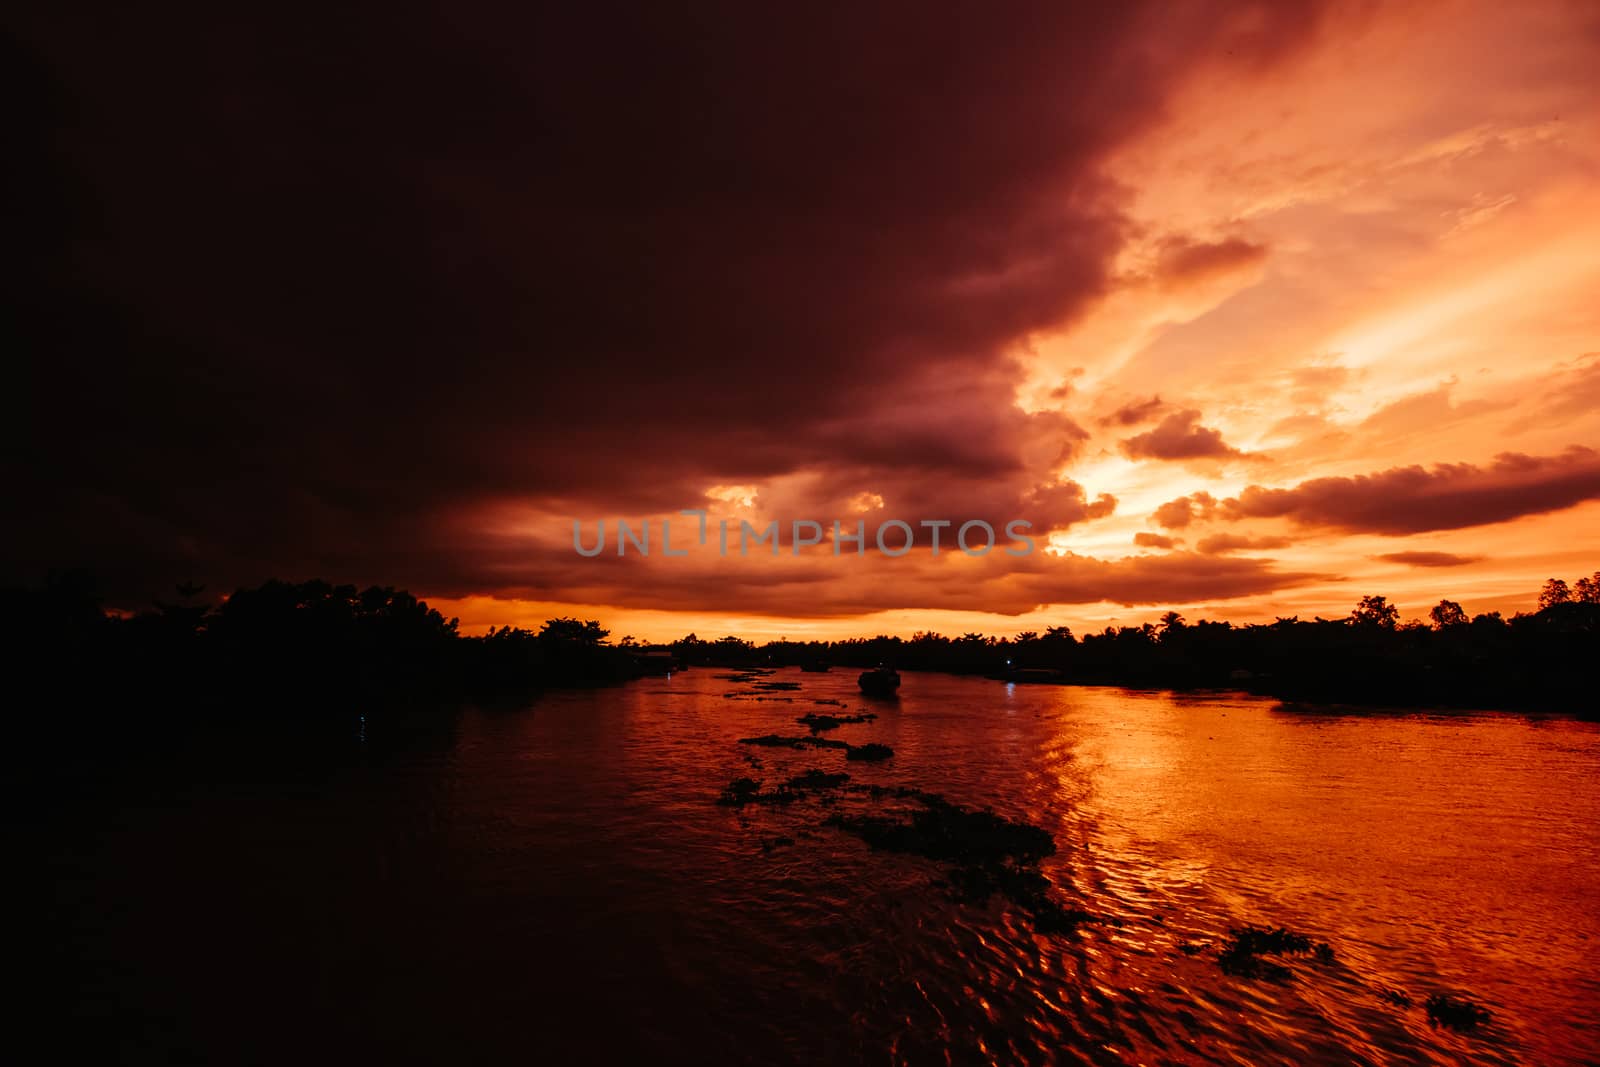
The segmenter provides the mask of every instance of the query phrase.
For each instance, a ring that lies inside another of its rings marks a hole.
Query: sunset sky
[[[113,602],[134,606],[190,580],[221,590],[275,576],[403,585],[475,629],[575,614],[640,638],[1040,630],[1150,621],[1166,610],[1238,621],[1345,614],[1362,594],[1383,593],[1414,618],[1446,595],[1472,612],[1529,610],[1541,581],[1600,570],[1600,5],[1568,3],[1022,5],[937,12],[923,5],[643,7],[630,19],[574,9],[475,22],[469,12],[329,11],[311,23],[198,7],[79,20],[68,5],[19,20],[6,64],[40,113],[18,136],[25,164],[7,179],[27,211],[7,266],[29,355],[4,444],[15,513],[5,533],[7,580],[87,567]],[[693,507],[737,522],[886,520],[1031,520],[1041,548],[1030,556],[803,552],[724,559],[691,543]],[[669,518],[684,558],[576,554],[571,523]]]

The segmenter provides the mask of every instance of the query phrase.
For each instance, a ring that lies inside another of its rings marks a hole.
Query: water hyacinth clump
[[[830,818],[828,824],[863,838],[872,848],[912,854],[967,865],[1034,864],[1057,851],[1053,837],[1040,827],[1007,819],[991,811],[968,809],[931,794],[920,794],[922,809],[911,813],[909,818],[869,815],[841,815]]]
[[[786,788],[799,791],[815,791],[839,788],[850,780],[850,775],[842,772],[830,773],[817,769],[811,769],[788,780],[785,784]]]
[[[717,804],[727,807],[743,808],[748,805],[784,805],[792,803],[801,798],[802,794],[786,787],[763,793],[760,788],[761,782],[747,777],[740,777],[730,782],[719,794]]]
[[[1433,1025],[1464,1032],[1473,1030],[1481,1024],[1487,1023],[1492,1017],[1492,1013],[1487,1009],[1465,997],[1440,992],[1432,995],[1426,1000],[1424,1006],[1429,1022]]]
[[[1217,963],[1224,972],[1238,977],[1259,978],[1271,981],[1287,981],[1292,975],[1289,969],[1278,963],[1260,958],[1264,956],[1313,956],[1319,963],[1330,964],[1336,959],[1331,946],[1324,942],[1315,942],[1308,936],[1282,928],[1247,926],[1230,931],[1230,938],[1219,951]]]
[[[809,747],[816,748],[849,749],[848,743],[814,736],[790,736],[769,734],[739,740],[740,744],[764,747],[779,747],[801,749]]]
[[[813,734],[834,730],[843,725],[867,723],[876,720],[877,715],[872,713],[864,713],[849,715],[840,715],[809,713],[796,719],[797,723],[807,726]]]

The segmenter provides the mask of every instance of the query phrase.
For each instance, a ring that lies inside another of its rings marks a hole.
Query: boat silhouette
[[[858,684],[862,691],[869,695],[887,696],[894,695],[899,688],[901,680],[898,672],[888,668],[880,667],[862,673],[858,679]]]

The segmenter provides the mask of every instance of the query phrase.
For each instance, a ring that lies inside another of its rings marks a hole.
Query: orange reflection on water
[[[1600,986],[1592,975],[1599,925],[1588,902],[1600,898],[1600,782],[1596,779],[1597,724],[1507,715],[1288,712],[1257,698],[1185,697],[1106,690],[1059,690],[1050,713],[1069,754],[1058,764],[1060,796],[1083,798],[1083,817],[1093,824],[1098,852],[1135,865],[1141,878],[1177,900],[1200,886],[1244,921],[1319,929],[1339,938],[1343,958],[1378,982],[1405,989],[1461,988],[1525,1013],[1510,1024],[1545,1063],[1577,1058],[1583,1042],[1570,1030],[1600,1005]]]

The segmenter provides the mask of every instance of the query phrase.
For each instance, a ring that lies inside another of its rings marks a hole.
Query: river
[[[94,1040],[106,1062],[287,1062],[970,1063],[1582,1063],[1600,1061],[1600,725],[1556,717],[1285,709],[1269,698],[1009,684],[935,674],[907,674],[898,701],[862,700],[851,672],[770,674],[798,690],[760,690],[707,668],[610,688],[549,694],[523,710],[462,712],[437,733],[388,744],[354,718],[337,759],[219,761],[140,775],[60,810],[40,870],[50,898],[39,917],[55,962],[46,985],[73,1039]],[[854,785],[912,786],[1048,829],[1058,848],[1041,866],[1063,898],[1097,917],[1071,934],[1041,933],[1005,902],[960,903],[937,883],[948,870],[930,859],[879,851],[823,822],[829,813],[883,803],[856,792],[776,806],[718,807],[718,791],[741,775],[773,784],[811,768],[850,773]],[[1231,928],[1280,925],[1331,945],[1335,961],[1286,957],[1281,981],[1224,974],[1215,956]],[[740,737],[805,733],[799,714],[865,710],[879,717],[826,736],[894,748],[884,763],[847,762],[841,750],[753,748]],[[1470,998],[1493,1016],[1467,1033],[1430,1024],[1422,1004],[1437,992]]]

